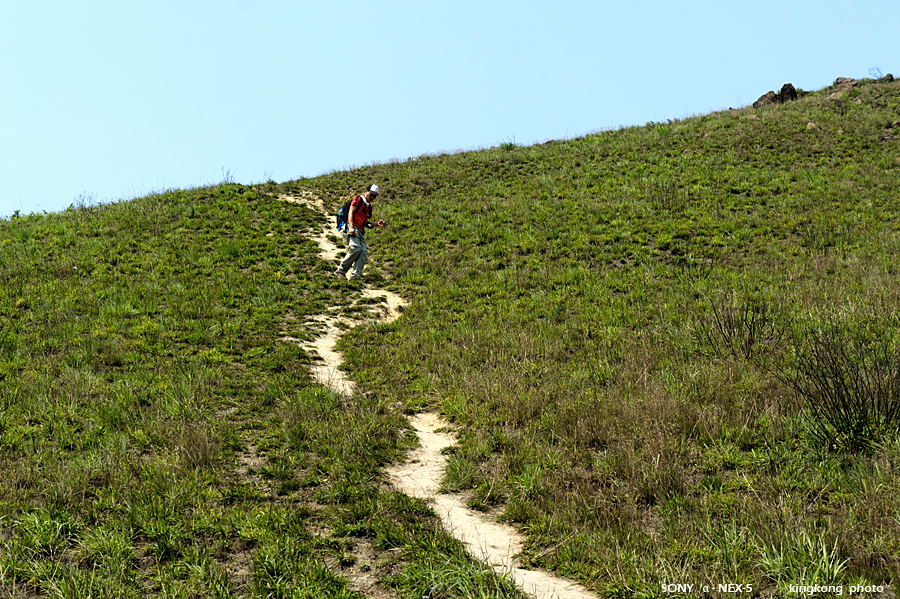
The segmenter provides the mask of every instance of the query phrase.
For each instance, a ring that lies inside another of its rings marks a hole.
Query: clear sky
[[[762,0],[740,3],[717,1],[458,0],[454,1],[155,0],[151,2],[33,0],[22,2],[7,1],[0,10],[0,215],[60,210],[80,200],[105,203],[158,191],[220,182],[227,176],[237,182],[283,181],[349,167],[432,153],[488,147],[509,141],[524,144],[579,136],[605,129],[686,117],[749,104],[787,82],[808,91],[830,85],[837,76],[867,78],[877,69],[900,76],[900,0]]]

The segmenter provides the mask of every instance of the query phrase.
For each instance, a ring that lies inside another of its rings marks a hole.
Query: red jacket
[[[373,207],[362,195],[357,195],[351,203],[351,210],[356,209],[353,213],[353,226],[357,229],[363,230],[367,221],[372,218]]]

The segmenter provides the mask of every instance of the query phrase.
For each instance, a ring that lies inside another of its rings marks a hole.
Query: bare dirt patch
[[[352,550],[355,560],[353,564],[348,566],[340,564],[336,559],[327,561],[328,565],[343,576],[352,581],[348,588],[370,599],[395,599],[399,597],[395,591],[383,585],[379,580],[379,576],[384,574],[378,564],[378,556],[371,543],[366,538],[356,538]]]

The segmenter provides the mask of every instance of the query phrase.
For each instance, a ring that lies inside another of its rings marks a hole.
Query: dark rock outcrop
[[[769,91],[758,99],[757,101],[753,103],[753,108],[758,108],[764,106],[772,105],[777,103],[777,96],[774,91]]]
[[[778,96],[780,102],[783,103],[789,101],[795,101],[798,96],[797,91],[791,83],[785,83],[782,87]]]
[[[770,91],[760,97],[757,101],[752,104],[754,108],[782,103],[796,100],[798,96],[797,91],[791,83],[785,83],[778,94],[773,91]]]

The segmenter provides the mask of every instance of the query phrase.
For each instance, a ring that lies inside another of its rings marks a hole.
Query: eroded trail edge
[[[470,554],[482,560],[499,573],[509,573],[516,585],[538,599],[593,599],[598,596],[579,584],[544,572],[518,567],[516,556],[523,548],[525,539],[513,527],[498,522],[491,517],[466,507],[469,494],[438,494],[445,467],[446,459],[441,450],[456,443],[455,437],[447,432],[449,424],[434,413],[421,413],[409,419],[419,438],[420,446],[410,453],[407,462],[389,467],[386,474],[399,491],[418,498],[429,499],[442,520],[444,527],[465,544]]]
[[[405,462],[388,467],[385,474],[397,491],[431,502],[446,528],[467,547],[470,554],[482,560],[499,573],[507,573],[521,589],[539,599],[596,599],[597,595],[578,584],[543,572],[518,567],[516,557],[524,545],[524,538],[512,527],[498,522],[489,516],[466,508],[468,494],[438,494],[446,465],[442,450],[457,443],[451,432],[451,425],[435,413],[422,413],[408,418],[419,439],[419,447],[412,451]],[[317,316],[310,324],[323,332],[315,341],[303,345],[304,349],[313,352],[322,359],[322,364],[313,365],[312,370],[317,381],[340,393],[353,393],[355,384],[339,369],[343,356],[334,349],[343,327],[353,326],[359,322],[339,315],[326,313]],[[390,322],[400,317],[400,310],[409,304],[402,298],[391,291],[366,287],[361,291],[364,298],[384,298],[387,309],[373,308],[372,316],[383,322]],[[320,249],[319,256],[334,265],[343,251],[328,237],[331,225],[328,221],[314,238]],[[280,200],[305,204],[328,216],[328,212],[321,199],[310,192],[297,196],[279,196]]]

